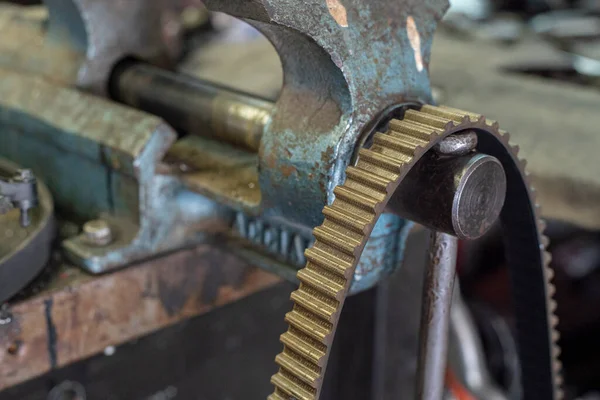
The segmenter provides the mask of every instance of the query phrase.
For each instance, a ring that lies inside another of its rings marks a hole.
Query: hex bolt
[[[451,135],[445,138],[440,142],[434,146],[434,151],[441,155],[458,156],[466,155],[477,147],[478,141],[477,134],[473,131],[465,131],[467,132],[462,132]]]
[[[99,219],[86,222],[83,226],[83,232],[86,242],[93,246],[102,247],[107,245],[111,243],[113,239],[112,231],[109,224],[104,220]]]
[[[12,178],[12,181],[18,183],[31,185],[33,188],[32,190],[34,194],[32,198],[22,198],[16,201],[13,201],[13,207],[18,207],[21,214],[19,220],[22,227],[25,228],[31,224],[31,218],[28,211],[35,206],[37,202],[36,191],[36,180],[32,170],[28,169],[18,169]]]
[[[16,179],[22,182],[30,182],[36,179],[31,169],[18,169]]]

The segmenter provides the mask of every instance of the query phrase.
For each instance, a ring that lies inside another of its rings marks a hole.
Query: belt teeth
[[[428,125],[413,121],[397,120],[392,120],[390,123],[390,134],[398,133],[408,135],[412,137],[417,137],[423,140],[429,141],[433,133],[441,133],[443,130],[432,127]]]
[[[354,189],[343,186],[339,186],[334,189],[335,195],[339,198],[357,206],[366,210],[370,211],[375,212],[377,206],[382,202],[384,195],[379,193],[375,193],[376,197],[362,193]]]
[[[328,297],[327,295],[311,286],[306,284],[302,284],[299,289],[293,292],[290,297],[298,305],[330,323],[333,322],[339,303],[335,298]]]
[[[322,289],[325,294],[337,299],[339,295],[343,293],[347,281],[343,278],[333,274],[321,268],[315,269],[312,265],[299,271],[297,276],[300,281],[308,285]]]
[[[364,159],[380,167],[388,170],[395,173],[401,173],[402,167],[405,163],[402,161],[368,149],[361,149],[359,153],[359,159]]]
[[[427,142],[417,139],[418,143],[415,144],[416,140],[411,141],[407,140],[403,137],[402,138],[386,134],[378,133],[374,135],[373,143],[387,148],[391,148],[401,153],[406,156],[406,160],[403,162],[410,162],[415,153],[416,148],[420,145],[425,145]]]
[[[268,396],[267,400],[289,400],[289,397],[286,397],[285,394],[281,394],[276,392]]]
[[[346,171],[346,174],[349,179],[353,179],[362,183],[372,188],[382,192],[386,192],[391,180],[390,179],[376,174],[360,168],[349,166]]]
[[[323,250],[317,247],[311,247],[305,251],[305,256],[309,262],[329,270],[330,271],[349,280],[353,273],[352,268],[354,262],[348,259],[354,257],[347,257],[341,258],[329,252]]]
[[[361,242],[355,238],[327,226],[320,226],[313,229],[313,234],[316,239],[351,255],[353,255],[356,249],[360,246]]]
[[[465,112],[458,110],[453,110],[448,108],[434,107],[426,105],[421,108],[421,112],[424,112],[428,114],[446,118],[458,123],[462,122],[465,118]]]
[[[326,347],[322,343],[318,342],[294,328],[290,328],[290,330],[281,335],[280,339],[283,344],[298,354],[301,355],[320,367],[326,354]]]
[[[281,370],[279,372],[272,376],[271,381],[276,387],[288,397],[288,399],[293,398],[297,400],[316,400],[316,390],[307,385],[292,375]]]
[[[440,129],[445,129],[449,128],[452,121],[450,119],[438,116],[415,111],[413,110],[408,110],[405,114],[404,119],[417,122],[431,126]]]
[[[307,335],[315,340],[323,343],[332,332],[333,325],[321,319],[314,315],[310,315],[310,312],[302,311],[296,306],[292,311],[286,314],[285,319],[291,326]]]
[[[424,106],[421,111],[428,113],[433,113],[434,109],[443,110],[450,112],[454,114],[461,114],[470,118],[470,120],[474,122],[480,120],[482,117],[482,115],[471,112],[469,112],[450,107],[446,106],[432,107],[434,106]],[[496,122],[488,119],[487,122]]]
[[[336,196],[333,204],[326,206],[323,211],[325,219],[322,225],[314,229],[315,243],[305,251],[307,266],[298,272],[301,287],[290,295],[295,307],[284,317],[290,328],[280,338],[285,350],[275,359],[281,370],[271,378],[276,390],[268,400],[317,400],[337,322],[349,283],[353,276],[360,250],[368,238],[368,233],[378,214],[383,211],[383,204],[390,194],[390,189],[416,161],[424,151],[444,134],[463,129],[481,128],[498,130],[497,125],[478,114],[470,113],[446,107],[423,106],[420,111],[407,110],[403,120],[391,120],[388,133],[375,133],[372,148],[360,150],[357,164],[346,169],[346,183],[333,189]],[[548,298],[548,312],[551,340],[554,344],[559,338],[556,328],[558,320],[553,313],[557,304]],[[559,384],[560,374],[559,347],[552,347],[554,383]],[[494,132],[506,144],[509,139],[501,132]],[[554,287],[548,283],[547,291],[550,298],[554,293]],[[548,238],[542,235],[540,239],[542,252]],[[553,274],[551,270],[545,270],[546,278],[551,280]],[[549,261],[549,257],[543,252],[543,259],[545,266]],[[543,230],[543,224],[538,224],[539,230]],[[506,145],[509,151],[517,150]]]
[[[365,229],[373,220],[373,218],[367,219],[357,215],[354,215],[345,210],[334,203],[332,206],[325,206],[323,213],[325,216],[344,226],[353,230],[358,233],[365,234]],[[373,217],[375,216],[373,213]]]
[[[288,371],[305,383],[314,388],[315,388],[320,376],[321,368],[300,356],[285,348],[284,352],[277,355],[275,361],[280,367]]]

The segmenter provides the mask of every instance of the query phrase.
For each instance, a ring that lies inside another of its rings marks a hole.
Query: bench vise
[[[34,47],[16,46],[12,40],[0,40],[0,155],[32,170],[52,190],[59,216],[84,226],[83,231],[64,238],[60,246],[70,261],[97,275],[201,242],[219,242],[253,263],[301,284],[292,295],[294,310],[285,317],[291,328],[281,337],[285,349],[276,359],[281,370],[271,379],[276,388],[271,400],[318,398],[335,328],[346,296],[372,287],[393,272],[402,261],[405,239],[414,221],[436,231],[431,258],[431,289],[439,298],[424,295],[425,307],[431,322],[424,327],[423,381],[419,383],[421,398],[437,398],[445,365],[435,358],[446,351],[438,336],[445,333],[454,276],[456,240],[480,238],[499,219],[504,229],[515,299],[518,323],[525,398],[560,398],[560,389],[551,283],[542,222],[537,218],[534,194],[516,149],[496,123],[474,113],[433,105],[428,69],[433,34],[448,5],[446,0],[365,1],[361,0],[205,0],[206,7],[247,21],[266,36],[280,56],[284,79],[278,99],[265,99],[178,73],[174,69],[181,44],[181,29],[173,18],[173,6],[162,0],[117,2],[86,0],[46,0],[47,8],[26,9],[3,5],[0,21],[1,36],[25,38]],[[531,332],[535,332],[536,346],[528,346]]]

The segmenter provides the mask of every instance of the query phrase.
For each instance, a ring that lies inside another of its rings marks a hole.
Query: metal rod
[[[116,68],[111,78],[110,93],[113,99],[161,117],[176,129],[188,134],[193,134],[226,142],[254,151],[258,150],[265,126],[270,121],[273,105],[271,101],[185,75],[171,72],[139,62],[126,62]]]
[[[425,275],[421,316],[420,341],[417,375],[417,400],[442,400],[444,392],[448,347],[448,338],[451,314],[451,308],[456,269],[457,243],[457,238],[448,234],[439,232],[433,232],[430,247],[429,260]]]

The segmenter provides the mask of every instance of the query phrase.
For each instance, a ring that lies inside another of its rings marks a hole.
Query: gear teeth
[[[417,122],[413,121],[397,120],[392,120],[389,125],[390,129],[388,133],[392,135],[397,134],[407,135],[413,137],[419,138],[426,141],[430,142],[436,138],[438,134],[443,132],[443,130],[433,127]]]
[[[562,375],[558,374],[556,378],[556,381],[558,386],[562,386],[564,382],[563,379]],[[560,372],[562,369],[562,363],[559,361],[556,362],[555,370],[556,372]],[[563,396],[562,396],[559,398],[563,398]]]
[[[555,313],[557,308],[557,304],[555,300],[551,299],[549,302],[549,310],[553,313]]]
[[[417,148],[426,146],[427,142],[419,140],[420,143],[413,143],[417,140],[410,141],[401,136],[395,136],[388,134],[377,133],[374,135],[373,142],[374,146],[378,145],[385,149],[392,149],[400,153],[396,158],[399,159],[403,156],[405,157],[404,162],[409,162],[414,157],[415,151]],[[382,150],[381,154],[385,154]]]
[[[549,265],[551,263],[552,259],[552,255],[548,251],[544,251],[543,254],[543,260],[545,265]]]
[[[271,383],[275,385],[282,392],[289,398],[294,398],[298,400],[316,400],[316,390],[312,388],[293,375],[283,370],[281,370],[271,378]]]
[[[324,293],[313,287],[305,284],[302,284],[298,290],[291,293],[291,298],[296,304],[309,311],[313,314],[331,323],[334,321],[334,317],[336,313],[339,302],[333,298],[328,297]]]
[[[275,360],[277,365],[291,373],[300,380],[314,389],[320,379],[321,368],[307,361],[300,356],[295,354],[288,349],[284,349],[284,351],[276,356]]]
[[[346,283],[346,279],[342,278],[324,270],[321,268],[315,268],[310,266],[299,271],[298,278],[301,282],[313,287],[317,287],[327,295],[337,300],[344,290]]]
[[[310,312],[302,310],[296,305],[292,311],[286,314],[285,321],[299,331],[300,331],[317,341],[324,343],[327,338],[332,334],[333,325],[323,320],[314,315],[310,315]]]
[[[510,136],[507,132],[499,130],[497,122],[486,119],[481,115],[447,107],[423,106],[420,111],[406,110],[403,120],[390,120],[388,133],[375,133],[370,149],[360,149],[356,166],[347,167],[346,182],[334,189],[335,201],[323,209],[325,219],[322,225],[314,229],[315,244],[305,251],[307,266],[298,272],[300,287],[290,295],[295,307],[284,317],[290,328],[280,337],[285,349],[275,359],[281,370],[270,379],[276,388],[269,400],[317,400],[319,395],[328,355],[342,307],[360,255],[373,225],[401,179],[427,150],[449,134],[472,129],[484,130],[492,134],[509,151],[528,188],[529,200],[535,211],[540,207],[535,203],[535,190],[529,186],[530,178],[525,170],[526,162],[517,158],[519,147],[510,144]],[[551,361],[550,371],[553,376],[554,400],[560,400],[563,395],[560,389],[561,377],[560,349],[556,344],[560,337],[557,329],[558,319],[555,315],[556,303],[552,298],[555,292],[552,282],[554,271],[548,267],[552,257],[545,250],[550,241],[541,233],[546,229],[545,221],[535,220],[546,282],[546,307]]]
[[[404,117],[405,120],[413,121],[440,129],[444,130],[448,130],[454,128],[454,123],[452,120],[434,115],[420,112],[413,110],[407,110]]]
[[[445,108],[430,106],[426,105],[421,108],[420,112],[421,111],[433,115],[445,118],[453,121],[457,123],[470,122],[470,117],[466,115],[459,110],[453,110]],[[473,121],[474,123],[480,119],[478,118]]]
[[[392,157],[367,149],[361,149],[359,153],[359,159],[363,159],[368,161],[374,164],[391,172],[398,174],[401,172],[402,166],[405,163]]]
[[[326,354],[326,346],[321,343],[316,341],[303,333],[292,328],[285,333],[280,337],[282,343],[287,347],[321,368]]]
[[[350,216],[348,214],[345,210],[339,207],[335,203],[331,206],[326,206],[323,211],[324,215],[337,223],[346,227],[358,233],[366,233],[366,227],[373,221],[361,217],[356,215]]]
[[[541,239],[541,243],[546,249],[549,246],[550,242],[548,237],[544,235],[541,235],[540,241]]]
[[[305,256],[309,262],[313,264],[328,270],[329,271],[345,278],[345,279],[349,279],[353,276],[352,266],[354,262],[354,258],[346,255],[333,254],[333,252],[325,251],[317,247],[310,247],[305,252]]]
[[[527,160],[525,159],[520,159],[519,162],[520,166],[522,170],[525,170],[527,166]]]
[[[289,400],[289,398],[287,398],[277,393],[272,393],[274,394],[269,395],[267,399],[270,400]]]
[[[556,360],[558,360],[560,356],[561,352],[561,351],[560,347],[556,346],[552,348],[553,358]]]
[[[461,114],[467,116],[471,122],[476,122],[483,121],[486,119],[480,114],[479,114],[458,109],[450,107],[443,105],[437,107],[435,106],[430,106],[428,105],[423,107],[425,112],[427,112],[431,113],[433,109],[438,108],[449,112]]]
[[[319,241],[321,241],[350,255],[354,255],[354,253],[361,243],[357,239],[342,232],[340,232],[327,226],[323,225],[314,229],[313,232],[314,237]]]
[[[355,180],[376,190],[384,193],[387,192],[388,187],[390,184],[390,179],[381,176],[366,170],[351,166],[349,166],[346,171],[346,175],[348,179]]]
[[[383,200],[379,195],[379,193],[374,194],[380,198],[373,197],[362,193],[354,189],[343,186],[339,186],[334,189],[334,193],[337,197],[363,209],[368,211],[375,212],[378,206]]]
[[[548,282],[552,282],[554,278],[555,273],[553,269],[549,268],[548,268],[546,273],[547,279]]]

